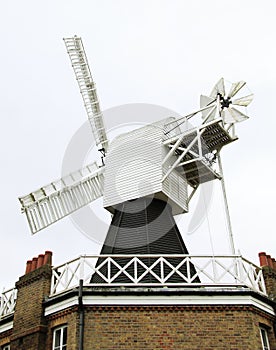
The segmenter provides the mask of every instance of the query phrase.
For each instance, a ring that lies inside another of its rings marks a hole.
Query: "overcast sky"
[[[97,88],[103,110],[120,105],[135,103],[146,103],[163,106],[181,114],[186,114],[198,108],[200,93],[208,94],[217,80],[223,76],[229,81],[246,80],[248,87],[247,93],[252,91],[256,97],[247,110],[251,118],[237,126],[238,141],[228,147],[222,153],[228,197],[236,246],[246,258],[258,264],[257,253],[264,250],[276,258],[275,231],[275,145],[276,47],[275,0],[255,1],[176,0],[166,1],[142,0],[38,1],[3,1],[1,8],[1,66],[1,102],[0,106],[1,120],[1,218],[0,222],[1,244],[1,271],[0,286],[11,287],[24,272],[26,260],[51,249],[54,254],[54,266],[84,254],[98,253],[100,247],[80,232],[68,218],[31,237],[25,217],[20,213],[18,196],[26,194],[60,177],[63,158],[67,146],[73,135],[87,119],[62,38],[76,34],[82,36]],[[191,254],[212,253],[209,243],[213,241],[215,253],[227,253],[225,224],[218,184],[208,217],[198,230],[189,235],[185,231],[197,202],[195,197],[191,207],[191,212],[181,219],[179,224],[185,241]]]

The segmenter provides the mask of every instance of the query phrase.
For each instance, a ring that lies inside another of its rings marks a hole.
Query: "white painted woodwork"
[[[173,155],[162,165],[163,160],[169,151],[169,148],[162,143],[166,140],[165,130],[165,125],[171,118],[166,119],[146,126],[121,135],[114,139],[110,145],[106,160],[106,166],[104,188],[104,207],[113,212],[112,207],[127,200],[131,200],[146,196],[154,196],[169,202],[172,207],[174,215],[188,211],[187,198],[188,200],[187,187],[187,183],[185,175],[174,169],[166,179],[162,181],[164,175],[176,159]],[[175,129],[174,133],[176,134],[180,131]]]

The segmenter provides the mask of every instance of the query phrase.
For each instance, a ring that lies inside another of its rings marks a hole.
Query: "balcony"
[[[85,286],[96,287],[118,287],[122,288],[135,287],[202,287],[222,288],[233,287],[245,287],[261,294],[266,295],[265,285],[261,268],[242,257],[237,255],[220,256],[202,255],[138,255],[134,256],[126,255],[104,255],[98,256],[82,256],[78,258],[54,268],[52,278],[51,296],[62,293],[79,286],[79,281],[82,279]],[[93,280],[92,276],[97,276],[97,282],[92,283]],[[173,276],[177,276],[177,282],[173,282]]]
[[[236,288],[251,290],[260,294],[266,296],[266,292],[262,269],[241,256],[237,255],[223,255],[219,256],[205,255],[138,255],[134,256],[128,255],[95,255],[87,256],[85,255],[65,263],[52,269],[52,277],[50,297],[56,296],[78,287],[82,279],[83,285],[89,288],[115,288],[124,289],[136,287],[137,288],[182,288],[193,289],[196,294],[196,287],[201,291],[205,290],[224,290]],[[5,317],[13,313],[16,305],[16,289],[10,289],[0,294],[0,320]]]

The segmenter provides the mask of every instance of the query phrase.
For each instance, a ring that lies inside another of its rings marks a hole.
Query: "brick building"
[[[275,328],[276,272],[275,260],[265,253],[259,254],[261,268],[239,256],[199,256],[183,255],[181,268],[172,263],[172,256],[155,257],[151,266],[143,264],[145,257],[138,256],[125,260],[125,266],[117,264],[115,256],[101,257],[101,267],[97,256],[84,256],[52,269],[52,255],[50,251],[27,262],[26,272],[16,283],[16,288],[5,292],[1,295],[0,318],[0,350],[40,350],[140,349],[205,349],[247,349],[254,350],[265,349],[276,350]],[[166,282],[174,272],[182,278],[182,282]],[[113,280],[122,274],[130,280],[117,283]],[[93,283],[92,274],[100,274],[101,283]],[[149,282],[148,276],[154,277],[154,282]],[[182,274],[184,264],[187,274]],[[114,276],[114,268],[118,270]]]

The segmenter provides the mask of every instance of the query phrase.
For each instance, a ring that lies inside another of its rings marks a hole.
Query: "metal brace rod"
[[[195,132],[197,128],[198,128],[200,132],[202,129],[206,129],[208,126],[212,126],[214,124],[219,124],[217,123],[222,122],[222,118],[219,118],[212,121],[207,123],[208,124],[200,125],[199,127],[196,127],[188,131],[184,132],[179,135],[175,136],[172,138],[164,141],[163,144],[166,145],[170,144],[170,143],[174,142],[179,139],[179,137],[183,135],[186,136],[187,136]]]
[[[192,159],[187,161],[181,162],[175,167],[181,167],[181,166],[196,162],[197,161],[201,159]]]
[[[188,198],[188,202],[189,204],[194,195],[198,187],[198,185],[195,187],[193,187],[192,191]]]
[[[234,240],[231,222],[229,208],[226,194],[226,190],[224,178],[220,154],[219,152],[217,156],[219,168],[221,176],[221,185],[223,194],[224,204],[226,216],[228,230],[229,236],[229,240],[232,254],[235,254],[235,249]]]
[[[183,140],[183,139],[185,135],[182,135],[182,137],[180,137],[178,141],[174,144],[175,145],[170,147],[172,147],[171,149],[162,162],[162,165],[166,163],[166,162],[169,158],[175,151]]]
[[[179,121],[186,118],[187,119],[189,119],[195,115],[210,108],[212,108],[212,106],[208,105],[210,106],[206,106],[196,111],[181,117],[177,119],[166,124],[166,126],[167,126],[171,124]],[[169,131],[170,133],[173,129]],[[216,100],[212,101],[213,102]]]
[[[198,137],[200,137],[204,130],[205,129],[201,130],[191,143],[189,145],[186,149],[185,152],[182,153],[174,163],[168,171],[164,176],[162,180],[162,182],[166,179],[175,168],[181,161],[188,152],[193,145],[194,145],[197,140]]]
[[[188,154],[189,152],[192,156],[196,157],[200,157],[199,156],[196,152],[189,150],[189,151]],[[179,146],[181,147],[176,148],[181,151],[185,151],[186,149],[186,148]],[[170,145],[168,146],[171,148],[174,146]]]
[[[217,107],[217,105],[215,105],[206,116],[202,123],[203,124],[205,124],[208,120],[210,116]]]

